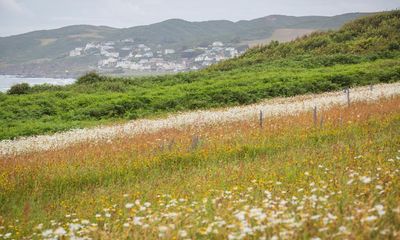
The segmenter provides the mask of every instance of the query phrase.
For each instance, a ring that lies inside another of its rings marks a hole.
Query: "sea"
[[[27,83],[31,85],[46,84],[44,83],[55,85],[65,85],[74,83],[77,79],[67,78],[48,78],[44,77],[38,78],[20,76],[12,75],[0,75],[0,92],[6,92],[12,86],[19,83]]]

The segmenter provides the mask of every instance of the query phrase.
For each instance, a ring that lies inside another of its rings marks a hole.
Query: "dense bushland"
[[[27,83],[19,83],[21,84],[16,84],[11,87],[7,92],[8,94],[13,95],[18,95],[25,94],[29,93],[29,92],[31,88],[29,84]]]
[[[400,81],[400,11],[393,11],[361,19],[347,24],[341,30],[312,34],[289,43],[272,42],[268,45],[251,49],[241,57],[217,64],[201,71],[160,76],[140,77],[111,77],[90,73],[82,77],[74,84],[64,87],[45,85],[32,87],[20,94],[11,94],[0,96],[0,124],[2,128],[0,139],[6,139],[21,136],[38,134],[94,125],[107,122],[155,116],[173,112],[253,103],[268,98],[337,90],[351,86]]]

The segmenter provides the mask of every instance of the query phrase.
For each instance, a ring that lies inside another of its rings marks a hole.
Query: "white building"
[[[235,57],[239,55],[239,53],[235,48],[231,47],[227,48],[226,47],[225,51],[229,52],[230,56],[231,57]]]
[[[176,53],[175,52],[175,50],[173,49],[165,49],[164,51],[165,55],[172,54]]]
[[[216,55],[218,56],[215,56],[215,60],[217,61],[221,61],[227,59],[226,57],[220,55]]]
[[[104,50],[111,50],[115,48],[113,46],[103,45],[99,47],[101,48],[99,49]]]
[[[113,46],[116,44],[112,41],[108,41],[110,42],[105,42],[104,45],[107,46]]]
[[[82,52],[83,48],[75,48],[75,49],[70,51],[69,54],[70,57],[74,57],[82,55]]]
[[[87,43],[84,49],[84,51],[87,51],[93,48],[96,49],[100,47],[100,45],[92,43]]]
[[[143,65],[128,61],[121,61],[116,64],[117,69],[118,68],[128,69],[135,70],[144,70],[145,68],[144,69]]]
[[[154,56],[153,52],[145,52],[147,53],[143,54],[144,57],[151,58]]]
[[[134,43],[134,40],[130,38],[128,39],[121,40],[123,41],[121,42],[128,43]]]
[[[195,62],[200,62],[204,61],[205,57],[205,56],[206,55],[202,54],[200,55],[195,58]]]
[[[204,57],[204,61],[212,61],[215,59],[212,57],[207,55],[207,56]]]
[[[140,50],[147,52],[147,51],[151,51],[151,48],[150,48],[144,44],[139,44],[138,47]]]
[[[110,52],[103,48],[101,48],[100,53],[102,55],[106,57],[113,58],[117,58],[119,57],[119,53],[117,52]]]
[[[98,66],[101,67],[110,67],[114,66],[117,62],[118,60],[115,58],[110,58],[102,60],[101,59],[98,63]]]
[[[222,42],[218,41],[215,42],[211,45],[214,47],[223,47],[224,45]]]
[[[121,50],[125,51],[129,51],[132,50],[132,47],[130,47],[124,46],[126,47],[122,47]]]
[[[224,50],[222,47],[212,47],[212,51],[216,52],[220,52]]]

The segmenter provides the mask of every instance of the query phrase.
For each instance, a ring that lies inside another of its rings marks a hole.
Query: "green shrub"
[[[82,76],[77,79],[76,84],[91,84],[104,81],[105,79],[105,77],[101,76],[95,72],[89,72]]]
[[[0,101],[7,99],[6,98],[6,94],[5,94],[2,92],[0,92]]]
[[[337,75],[329,76],[328,79],[329,81],[340,86],[341,87],[349,87],[351,86],[353,81],[352,80],[351,76],[343,74],[335,74]]]
[[[27,83],[19,83],[21,84],[16,84],[11,87],[7,92],[8,94],[13,95],[17,95],[28,94],[31,90],[31,88],[29,84]]]
[[[63,89],[63,87],[61,86],[50,84],[38,84],[40,85],[35,85],[31,87],[31,92],[37,92],[54,91],[58,91]]]
[[[123,82],[117,81],[119,82],[105,82],[99,85],[99,89],[104,90],[102,91],[118,92],[122,92],[126,91],[127,88]]]
[[[393,42],[389,44],[388,48],[390,51],[399,50],[400,50],[400,44],[397,42]]]
[[[55,95],[57,98],[64,99],[68,98],[68,97],[71,95],[67,93],[69,92],[65,92],[59,91],[61,92],[56,92]]]

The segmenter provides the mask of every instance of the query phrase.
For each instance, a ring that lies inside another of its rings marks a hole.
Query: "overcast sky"
[[[128,27],[149,24],[172,18],[179,18],[192,21],[214,20],[225,19],[235,21],[245,19],[252,19],[273,14],[281,14],[298,16],[311,15],[323,15],[328,16],[351,12],[370,12],[395,9],[400,7],[400,0],[0,0],[0,36],[7,36],[35,30],[56,28],[68,25],[81,24],[104,25],[115,27]]]

